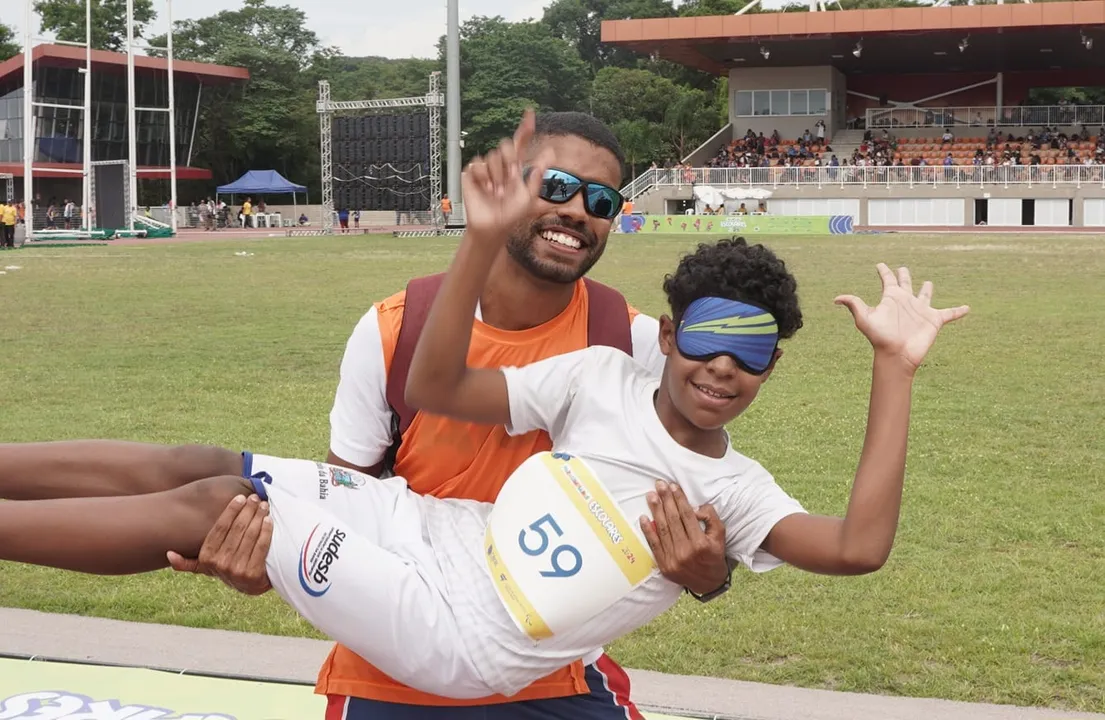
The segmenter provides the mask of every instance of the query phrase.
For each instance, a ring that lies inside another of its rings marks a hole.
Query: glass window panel
[[[789,91],[783,90],[773,90],[771,93],[771,115],[790,115],[789,102]]]
[[[736,114],[739,116],[749,116],[753,115],[753,93],[750,91],[738,91],[736,95]]]
[[[808,97],[812,91],[802,90],[790,90],[790,115],[806,115],[808,112]]]
[[[770,91],[753,91],[753,111],[754,115],[771,115],[770,96]]]
[[[810,115],[823,115],[827,114],[827,97],[828,93],[823,89],[809,90],[809,106],[808,110]]]

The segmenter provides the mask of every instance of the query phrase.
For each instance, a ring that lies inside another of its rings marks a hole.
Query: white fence
[[[1099,105],[1087,106],[1060,105],[1056,106],[1018,106],[998,108],[994,106],[932,107],[896,107],[870,108],[865,111],[866,128],[918,128],[977,127],[986,130],[989,126],[1008,127],[1066,127],[1080,125],[1093,132],[1105,124],[1105,106]]]
[[[627,186],[623,194],[633,199],[653,187],[662,186],[684,187],[693,185],[782,187],[791,186],[888,186],[895,185],[918,186],[1007,186],[1013,185],[1076,186],[1090,185],[1105,187],[1105,165],[970,166],[899,166],[865,167],[846,166],[662,169],[648,170]]]

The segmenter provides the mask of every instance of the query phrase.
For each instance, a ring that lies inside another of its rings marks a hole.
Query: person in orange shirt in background
[[[443,195],[441,201],[441,210],[445,222],[448,223],[452,210],[452,205],[451,201],[447,195]]]
[[[583,278],[604,252],[613,220],[623,208],[620,188],[624,161],[617,139],[603,123],[582,113],[548,113],[537,118],[530,152],[547,154],[556,172],[536,201],[530,218],[510,236],[480,298],[468,362],[481,367],[520,366],[596,344],[618,344],[610,339],[622,334],[623,349],[658,376],[664,360],[658,346],[659,323],[633,309],[614,290]],[[355,328],[347,344],[331,418],[331,443],[327,462],[384,477],[393,474],[404,476],[414,492],[441,497],[493,502],[506,479],[529,455],[552,448],[549,436],[541,431],[510,438],[502,426],[480,426],[408,410],[402,392],[413,346],[435,290],[432,277],[413,280],[407,289],[373,305]],[[628,675],[600,649],[509,698],[498,696],[469,701],[436,697],[399,684],[339,644],[321,669],[315,692],[329,696],[327,720],[624,720],[642,717],[630,700]],[[651,546],[662,574],[705,602],[729,589],[730,568],[725,556],[725,532],[712,507],[690,508],[684,498],[663,487],[649,500],[660,540]],[[243,508],[228,506],[195,560],[170,556],[174,569],[215,575],[237,590],[255,595],[270,590],[264,562],[271,533],[259,521],[259,504],[255,498]],[[597,327],[596,314],[605,316],[605,327]],[[683,513],[706,523],[682,521]]]

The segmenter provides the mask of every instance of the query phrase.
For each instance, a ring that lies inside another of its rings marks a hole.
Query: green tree
[[[612,128],[620,143],[626,160],[628,179],[636,178],[639,170],[643,168],[652,161],[661,159],[665,153],[665,144],[662,137],[662,128],[655,123],[640,119],[621,120],[614,124]]]
[[[315,107],[320,69],[328,67],[336,53],[320,46],[317,36],[305,27],[305,12],[293,7],[268,5],[264,0],[246,0],[240,10],[225,10],[211,17],[174,23],[174,54],[177,58],[244,67],[251,73],[246,87],[234,86],[209,92],[205,87],[204,111],[197,130],[198,162],[212,169],[216,181],[230,181],[247,169],[272,168],[317,192],[319,183],[318,122]],[[154,45],[165,45],[164,36],[150,40]]]
[[[686,0],[679,8],[679,15],[683,17],[698,16],[712,16],[733,14],[740,10],[747,4],[747,0]],[[760,5],[747,12],[762,11]]]
[[[532,21],[509,23],[498,17],[477,17],[466,22],[461,29],[460,64],[463,130],[467,133],[464,153],[468,157],[489,150],[502,138],[513,133],[524,107],[529,106],[545,111],[582,109],[586,98],[588,82],[588,70],[576,51],[564,40],[554,36],[547,25]],[[439,45],[441,57],[445,55],[442,41]]]
[[[0,63],[22,52],[22,44],[16,41],[16,34],[13,28],[5,24],[0,23]]]
[[[606,67],[597,73],[591,87],[591,104],[594,114],[613,128],[626,149],[628,169],[635,174],[636,167],[651,162],[684,157],[719,129],[717,103],[713,93],[682,85],[647,70]],[[632,159],[629,148],[633,149]]]
[[[431,72],[444,69],[437,59],[394,59],[378,57],[353,57],[335,56],[327,59],[325,66],[319,65],[318,70],[330,80],[333,97],[340,100],[354,100],[410,97],[426,95],[428,89],[428,79]]]
[[[42,30],[56,34],[57,39],[72,42],[84,42],[86,37],[86,15],[84,2],[76,2],[72,0],[35,0],[33,7],[40,17]],[[96,49],[117,51],[125,50],[127,34],[125,0],[90,0],[92,16],[92,46]],[[136,38],[143,36],[148,25],[156,16],[151,0],[134,0],[134,34]]]
[[[643,120],[656,123],[662,122],[666,105],[677,95],[677,85],[670,80],[647,70],[607,67],[597,73],[591,87],[591,111],[599,119],[612,126],[623,120]]]
[[[1105,87],[1070,87],[1066,88],[1038,88],[1030,90],[1028,103],[1036,106],[1051,105],[1058,105],[1062,100],[1075,105],[1100,105],[1105,104]]]
[[[719,129],[712,109],[713,99],[710,94],[694,88],[678,87],[676,96],[665,106],[663,125],[667,142],[677,158],[684,158]]]
[[[829,11],[842,10],[873,9],[929,7],[932,3],[915,0],[833,0],[826,5]],[[809,12],[809,3],[791,2],[781,8],[781,12]],[[956,4],[954,0],[952,0],[952,4]]]
[[[630,67],[636,65],[640,57],[631,51],[601,44],[601,21],[606,20],[673,17],[677,14],[670,0],[555,0],[545,10],[542,21],[555,36],[569,43],[590,68],[592,73],[597,73],[601,68],[612,65]]]

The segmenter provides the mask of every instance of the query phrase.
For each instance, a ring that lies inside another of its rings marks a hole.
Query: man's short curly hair
[[[769,311],[776,319],[781,339],[790,338],[802,327],[803,321],[797,293],[797,281],[784,264],[772,251],[761,244],[748,245],[744,237],[735,236],[713,244],[701,243],[696,251],[683,257],[674,273],[666,276],[663,285],[675,322],[679,322],[683,314],[691,303],[700,298],[710,296],[736,300],[757,306]]]
[[[536,114],[534,138],[562,136],[574,136],[587,141],[596,147],[606,149],[614,155],[618,162],[620,170],[625,164],[625,157],[617,137],[609,127],[595,117],[581,112],[563,111]]]

